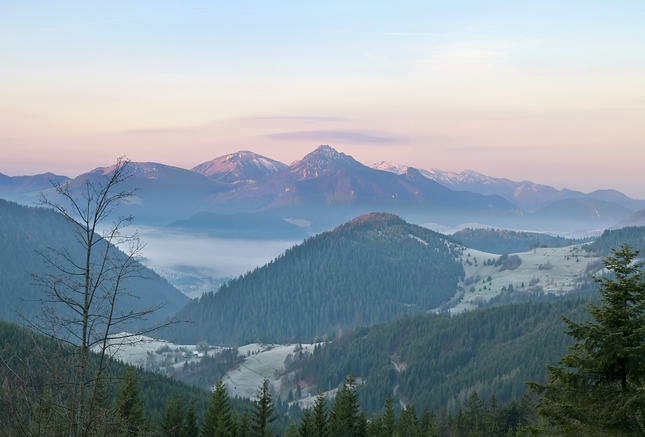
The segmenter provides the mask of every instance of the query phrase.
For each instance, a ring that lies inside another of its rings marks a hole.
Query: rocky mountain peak
[[[333,148],[327,145],[321,145],[312,152],[306,155],[302,160],[296,161],[290,166],[294,168],[306,167],[322,169],[330,164],[337,164],[343,167],[362,166],[362,164],[357,161],[352,157],[343,153],[338,152]]]

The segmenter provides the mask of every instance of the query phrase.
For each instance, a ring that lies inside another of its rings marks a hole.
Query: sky
[[[266,1],[18,1],[0,0],[0,173],[12,176],[50,172],[73,177],[97,167],[112,165],[118,156],[188,168],[228,153],[246,149],[289,164],[325,143],[368,165],[385,160],[409,166],[459,172],[468,169],[496,177],[530,181],[587,192],[615,188],[634,198],[645,197],[645,1],[465,1],[328,1],[324,2]]]

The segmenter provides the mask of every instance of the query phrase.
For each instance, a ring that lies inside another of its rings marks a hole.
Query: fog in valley
[[[144,264],[158,273],[182,291],[192,298],[199,297],[204,292],[215,289],[226,280],[234,278],[270,261],[300,241],[223,239],[215,238],[204,235],[188,235],[169,231],[163,228],[145,227],[139,229],[141,241],[146,245],[143,251]]]

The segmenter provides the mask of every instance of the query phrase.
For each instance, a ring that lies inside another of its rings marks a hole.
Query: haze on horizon
[[[535,2],[479,1],[453,2],[271,2],[236,2],[221,5],[202,1],[170,2],[0,2],[0,173],[14,176],[50,171],[72,177],[99,166],[110,166],[118,155],[126,155],[135,161],[151,161],[188,168],[228,153],[246,149],[289,164],[322,144],[328,144],[368,165],[384,160],[417,167],[456,171],[471,169],[490,176],[535,182],[587,192],[613,187],[632,197],[645,198],[645,122],[645,4],[640,1],[610,2],[556,1]]]

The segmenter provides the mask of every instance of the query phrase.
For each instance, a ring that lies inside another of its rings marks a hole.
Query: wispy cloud
[[[389,144],[396,143],[400,144],[409,142],[408,138],[401,138],[368,132],[337,130],[323,130],[319,131],[311,131],[289,132],[266,135],[265,137],[276,140],[299,141],[335,142],[344,143],[364,143],[368,144],[383,143]]]
[[[320,121],[341,122],[353,122],[354,120],[348,118],[338,117],[327,117],[305,116],[271,116],[269,117],[256,117],[253,119],[268,120],[288,120],[307,121],[316,122]]]
[[[173,133],[186,132],[186,130],[184,129],[167,129],[159,128],[157,129],[150,129],[130,130],[126,130],[117,132],[117,133],[136,134],[146,134]]]

